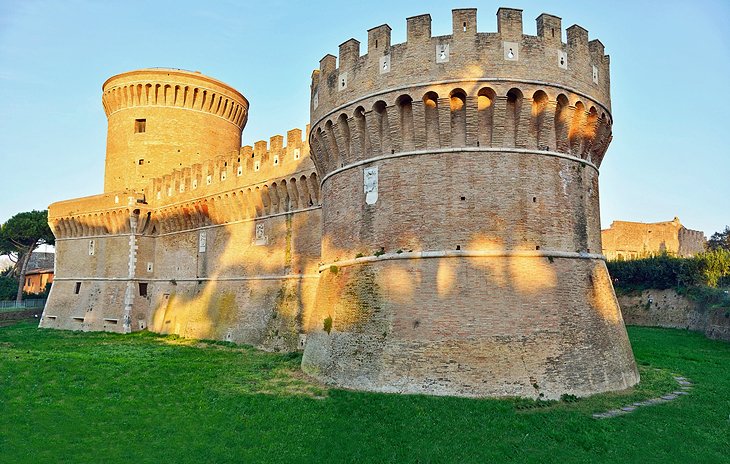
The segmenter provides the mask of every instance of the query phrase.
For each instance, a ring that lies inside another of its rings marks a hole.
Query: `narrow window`
[[[76,282],[75,285],[75,294],[79,294],[80,293],[81,283],[82,282]]]
[[[147,297],[148,283],[139,282],[139,296],[143,297]]]
[[[144,163],[144,159],[139,159],[138,161],[138,165],[143,165]]]
[[[135,128],[135,133],[144,133],[146,130],[146,119],[135,119],[135,123],[134,130]]]

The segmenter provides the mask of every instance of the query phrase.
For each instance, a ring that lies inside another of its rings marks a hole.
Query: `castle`
[[[114,76],[104,83],[102,101],[109,121],[104,194],[51,204],[48,220],[57,238],[56,278],[41,323],[41,327],[126,332],[144,330],[245,343],[269,350],[303,350],[302,370],[330,384],[364,390],[468,396],[520,396],[554,398],[566,393],[580,396],[627,388],[639,380],[622,318],[601,253],[597,173],[611,139],[609,60],[601,43],[579,26],[570,26],[563,44],[560,18],[544,13],[537,18],[537,36],[523,35],[521,10],[499,8],[497,33],[477,33],[476,9],[453,9],[453,35],[432,37],[430,15],[407,18],[407,42],[392,45],[387,24],[369,30],[366,55],[354,38],[339,45],[339,57],[326,55],[312,76],[307,143],[298,129],[253,146],[239,148],[249,102],[232,87],[198,73],[168,69],[144,69]]]
[[[642,258],[664,253],[681,257],[690,257],[705,250],[706,239],[702,231],[688,229],[682,225],[677,216],[671,221],[652,223],[646,223],[623,221],[613,221],[609,228],[601,231],[603,255],[610,260],[624,260]]]

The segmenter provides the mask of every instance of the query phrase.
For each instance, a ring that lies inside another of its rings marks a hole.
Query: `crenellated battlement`
[[[174,170],[164,176],[151,179],[145,190],[149,201],[156,206],[162,206],[188,200],[194,198],[212,195],[238,188],[248,187],[269,182],[303,173],[308,175],[316,170],[310,156],[309,144],[302,139],[302,129],[294,129],[287,132],[285,146],[283,135],[272,136],[268,142],[263,140],[255,142],[253,146],[242,146],[239,151],[233,152],[210,159],[203,163],[197,163]]]
[[[191,229],[205,226],[261,217],[319,206],[319,180],[301,129],[292,129],[286,133],[286,146],[282,135],[272,136],[269,141],[258,141],[252,146],[244,146],[238,151],[174,170],[164,176],[151,179],[142,194],[129,191],[114,192],[55,203],[49,207],[49,222],[58,239],[124,234],[130,232],[129,215],[150,212],[150,220],[154,225],[144,229],[148,235]]]
[[[102,103],[107,117],[121,110],[150,106],[162,106],[182,108],[208,113],[227,120],[242,130],[247,121],[249,103],[244,96],[233,88],[222,82],[199,73],[176,69],[154,68],[123,73],[109,78],[103,85]]]
[[[360,55],[360,43],[352,38],[339,46],[339,59],[332,55],[325,55],[320,62],[319,70],[313,72],[311,90],[311,112],[313,124],[341,106],[388,89],[420,86],[424,87],[445,81],[481,82],[544,83],[593,101],[602,107],[604,112],[610,112],[609,61],[600,42],[596,40],[589,41],[588,32],[577,24],[566,29],[567,43],[562,42],[561,18],[543,13],[536,19],[538,36],[523,35],[522,10],[502,8],[497,11],[497,33],[477,33],[477,9],[455,9],[452,13],[453,32],[450,36],[431,36],[431,16],[426,14],[407,18],[407,39],[404,43],[391,45],[391,29],[387,24],[370,29],[368,33],[367,53]]]
[[[430,14],[407,18],[407,42],[395,45],[390,44],[391,28],[386,24],[368,30],[367,54],[360,57],[360,43],[352,38],[339,46],[339,59],[327,54],[320,62],[320,69],[313,73],[310,140],[315,160],[325,179],[329,172],[373,158],[410,152],[463,148],[528,150],[562,154],[599,167],[611,139],[611,125],[608,59],[599,40],[588,41],[588,31],[577,25],[567,29],[567,43],[562,42],[561,18],[543,13],[536,19],[538,36],[523,35],[522,10],[499,8],[497,33],[477,33],[477,9],[453,9],[453,35],[432,37]]]

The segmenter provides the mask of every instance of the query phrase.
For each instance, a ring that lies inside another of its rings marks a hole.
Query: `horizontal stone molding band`
[[[306,212],[314,210],[321,209],[321,205],[306,208],[252,218],[248,218],[244,219],[194,228],[158,234],[155,237],[172,235],[216,228],[224,226],[242,223],[259,221],[270,218],[292,214]],[[56,241],[78,240],[82,240],[98,238],[123,237],[133,235],[140,237],[147,236],[139,233],[134,234],[126,233],[122,233],[120,234],[94,235],[74,237],[56,238]]]
[[[55,238],[56,243],[57,242],[78,240],[95,239],[99,238],[122,237],[128,237],[132,235],[143,236],[142,234],[121,233],[117,234],[93,235],[84,236]]]
[[[547,156],[560,158],[580,163],[590,167],[600,174],[598,167],[590,161],[577,157],[558,152],[541,150],[528,149],[509,147],[458,147],[454,148],[437,148],[388,154],[359,161],[347,165],[337,169],[323,176],[320,185],[323,186],[326,180],[339,173],[353,168],[379,161],[404,157],[427,155],[440,155],[448,153],[471,152],[498,153],[515,153]]]
[[[387,253],[377,256],[368,256],[346,260],[333,262],[326,264],[320,265],[318,269],[320,273],[328,269],[332,266],[340,267],[384,261],[407,259],[453,258],[485,257],[490,258],[513,257],[542,258],[596,259],[605,261],[605,257],[601,254],[578,252],[550,251],[510,250],[438,250],[436,251],[408,252],[398,253]]]
[[[60,277],[53,280],[57,281],[82,281],[133,282],[192,282],[205,281],[209,282],[242,281],[279,280],[314,279],[318,279],[320,275],[314,274],[289,274],[285,275],[271,275],[251,276],[229,277],[211,277],[189,278],[144,278],[136,277],[132,278],[126,277]]]
[[[321,205],[314,206],[304,209],[300,209],[286,212],[271,214],[269,215],[243,219],[239,220],[205,226],[185,230],[175,231],[159,234],[159,236],[166,236],[201,230],[205,230],[235,224],[260,221],[265,219],[288,215],[291,214],[300,213],[314,210],[321,209]]]
[[[487,82],[510,83],[524,84],[557,88],[574,94],[591,101],[601,108],[611,122],[613,120],[611,111],[604,105],[600,103],[600,99],[571,87],[560,84],[537,80],[502,78],[461,78],[459,79],[452,79],[397,86],[380,91],[364,95],[355,100],[340,105],[318,119],[317,121],[310,124],[312,128],[316,127],[329,118],[334,118],[336,114],[349,107],[354,106],[358,103],[374,97],[408,89],[426,88],[441,85],[446,85],[470,82]]]

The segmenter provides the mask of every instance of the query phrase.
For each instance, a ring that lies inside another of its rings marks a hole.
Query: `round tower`
[[[339,59],[327,54],[312,77],[310,146],[321,180],[323,207],[322,263],[316,306],[304,353],[303,370],[323,380],[344,387],[376,391],[472,396],[519,396],[556,398],[565,393],[581,396],[635,385],[639,378],[621,314],[601,252],[598,186],[599,167],[611,139],[609,61],[599,40],[588,41],[588,32],[579,26],[567,28],[567,43],[562,42],[561,18],[545,14],[537,18],[537,37],[523,35],[521,10],[500,8],[497,33],[477,33],[476,9],[453,10],[453,35],[432,37],[430,15],[407,18],[407,42],[391,46],[389,25],[369,29],[366,55],[360,56],[359,43],[352,38],[339,46]]]
[[[132,71],[113,76],[104,83],[102,100],[108,121],[104,192],[130,190],[143,192],[150,179],[168,174],[181,166],[188,166],[218,155],[239,150],[241,143],[241,134],[248,117],[248,102],[243,95],[225,83],[198,73],[175,69],[154,68]]]

